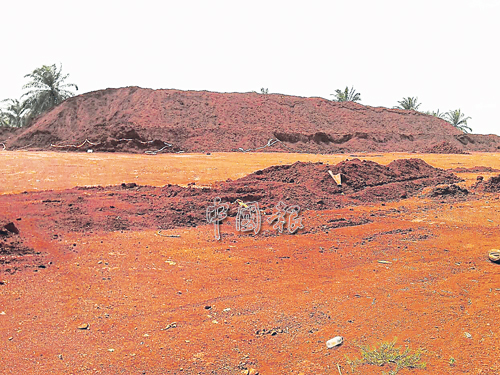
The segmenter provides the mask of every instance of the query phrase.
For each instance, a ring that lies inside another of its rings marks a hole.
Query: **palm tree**
[[[26,96],[26,105],[30,112],[28,117],[32,118],[52,108],[68,98],[74,96],[74,93],[68,89],[72,87],[78,90],[77,84],[65,84],[64,82],[69,75],[61,75],[62,66],[57,69],[56,64],[49,66],[44,65],[40,68],[34,70],[32,73],[25,75],[25,78],[31,78],[30,82],[23,86],[23,89],[31,89],[22,96]]]
[[[418,97],[407,97],[400,101],[398,101],[399,105],[393,108],[408,110],[412,110],[417,111],[421,103],[418,103]]]
[[[360,95],[360,94],[355,91],[353,87],[352,86],[350,91],[347,85],[344,91],[343,91],[339,89],[335,90],[337,92],[334,94],[330,94],[336,97],[336,101],[341,102],[356,102],[361,100]]]
[[[450,124],[466,133],[469,133],[473,130],[467,125],[467,121],[472,118],[471,117],[467,117],[462,113],[460,109],[456,109],[458,110],[452,110],[448,112],[445,114],[446,118],[445,118]]]
[[[26,106],[24,102],[22,103],[16,99],[6,99],[2,101],[8,103],[6,107],[0,112],[0,122],[3,126],[16,127],[21,127],[25,124],[25,120]]]

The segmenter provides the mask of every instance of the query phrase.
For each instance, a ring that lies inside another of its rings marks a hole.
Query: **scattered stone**
[[[470,333],[466,332],[464,332],[464,336],[469,339],[473,338],[472,337],[472,335]]]
[[[107,350],[109,351],[107,352],[113,352],[116,350],[111,348]]]
[[[19,230],[18,229],[13,222],[9,222],[3,226],[4,229],[11,233],[15,234],[19,234]]]
[[[90,327],[91,326],[87,323],[86,323],[79,325],[77,328],[80,330],[88,330]]]
[[[500,250],[494,249],[493,249],[489,251],[488,256],[490,260],[491,261],[496,263],[500,263]]]
[[[176,328],[177,327],[177,323],[175,322],[173,322],[169,324],[164,328],[160,330],[167,330],[172,328]]]
[[[337,336],[327,341],[326,344],[327,348],[333,348],[333,347],[341,345],[343,342],[343,337],[339,336]]]
[[[279,333],[288,333],[288,328],[284,329],[286,330],[279,328],[275,328],[271,329],[266,329],[258,330],[256,331],[256,335],[269,335],[274,336],[278,334]]]

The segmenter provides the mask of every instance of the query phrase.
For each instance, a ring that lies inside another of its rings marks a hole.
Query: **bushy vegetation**
[[[436,111],[426,111],[422,113],[436,117],[446,121],[458,129],[465,133],[469,133],[473,130],[467,125],[467,121],[472,118],[466,116],[462,113],[460,109],[454,110],[449,111],[444,113],[439,111],[439,109]],[[394,108],[400,109],[417,111],[421,104],[422,103],[418,103],[418,97],[407,97],[397,102],[400,104]]]
[[[391,368],[387,374],[390,375],[395,375],[402,369],[421,369],[426,367],[425,363],[421,362],[421,357],[424,352],[423,348],[412,352],[408,346],[404,349],[395,346],[396,342],[395,338],[392,342],[383,342],[378,346],[372,348],[369,346],[360,346],[361,358],[358,358],[351,360],[347,357],[347,361],[353,370],[362,365],[374,365],[383,367],[387,365]]]

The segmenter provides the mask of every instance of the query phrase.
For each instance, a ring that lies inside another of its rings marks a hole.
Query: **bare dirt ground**
[[[487,179],[500,173],[461,171],[454,174],[465,181],[457,184],[470,190],[470,195],[431,195],[432,187],[396,201],[375,201],[301,212],[304,228],[295,234],[278,234],[265,222],[259,235],[237,233],[232,216],[221,225],[222,240],[216,242],[211,225],[192,221],[159,232],[147,217],[162,218],[156,206],[147,211],[146,203],[150,198],[153,206],[168,190],[151,188],[172,184],[214,187],[218,181],[233,180],[270,166],[291,164],[297,161],[335,164],[355,157],[385,165],[402,158],[420,158],[432,166],[445,169],[483,167],[500,168],[500,154],[440,155],[435,154],[331,155],[240,153],[146,155],[31,152],[1,152],[0,217],[19,228],[19,234],[9,232],[5,249],[18,248],[19,252],[2,251],[0,269],[0,374],[238,374],[253,367],[261,374],[339,374],[379,374],[392,368],[363,365],[353,371],[345,359],[359,357],[359,345],[375,345],[398,337],[398,345],[425,349],[426,370],[401,370],[398,374],[500,374],[498,317],[500,289],[500,265],[489,262],[486,252],[499,246],[500,201],[498,193],[474,188],[478,174]],[[339,334],[346,341],[339,347],[327,349],[325,342]],[[79,186],[97,186],[101,188],[64,190]],[[135,208],[136,216],[119,217]],[[209,206],[210,202],[199,201],[197,207]],[[177,211],[180,218],[194,213]]]

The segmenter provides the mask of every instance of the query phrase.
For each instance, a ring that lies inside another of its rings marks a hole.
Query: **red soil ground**
[[[466,151],[497,151],[500,146],[500,136],[465,135],[445,121],[419,112],[366,106],[349,102],[340,103],[320,98],[305,98],[275,94],[198,92],[171,90],[153,90],[133,87],[97,91],[70,98],[35,121],[34,125],[13,135],[6,135],[7,149],[49,149],[67,151],[95,150],[137,152],[160,150],[164,152],[210,152],[252,150],[320,153],[369,152],[415,152],[462,153]]]
[[[23,254],[4,254],[0,282],[0,374],[90,373],[111,374],[239,374],[241,370],[255,368],[262,374],[338,374],[353,374],[345,359],[359,356],[359,345],[373,345],[398,337],[399,345],[425,349],[426,370],[401,370],[399,374],[499,374],[497,314],[500,285],[499,265],[489,262],[486,251],[498,247],[500,204],[498,194],[475,188],[477,173],[461,173],[463,182],[441,168],[486,166],[500,169],[499,154],[421,155],[432,167],[418,161],[400,161],[401,155],[371,156],[383,165],[331,156],[280,154],[161,155],[157,157],[130,155],[4,152],[1,172],[5,176],[0,199],[2,226],[12,221],[20,233],[7,231],[0,243],[27,248]],[[234,217],[229,217],[221,227],[222,240],[213,239],[213,227],[200,221],[212,196],[210,191],[186,186],[195,181],[197,185],[213,186],[221,197],[245,199],[265,188],[270,188],[260,199],[264,206],[287,196],[302,200],[304,228],[295,234],[278,234],[266,223],[258,235],[242,234],[234,229]],[[444,182],[468,189],[470,194],[428,194],[440,190],[433,185]],[[326,171],[345,173],[343,196]],[[325,341],[339,334],[345,338],[343,346],[327,350]],[[359,366],[360,373],[379,374],[390,367]],[[344,197],[340,202],[326,200],[319,206],[315,194]],[[371,194],[357,200],[360,194],[389,186],[386,196]],[[173,210],[177,213],[170,229],[158,233]],[[63,190],[75,183],[105,186]],[[369,180],[375,175],[387,184],[376,186]],[[499,173],[481,172],[486,181]],[[107,186],[117,178],[126,185]],[[178,182],[185,187],[160,187]],[[33,191],[55,187],[57,191]]]

